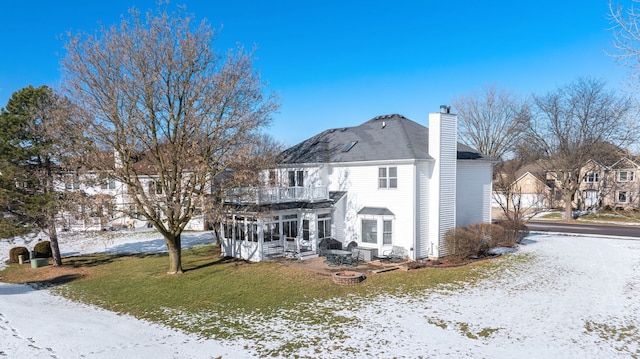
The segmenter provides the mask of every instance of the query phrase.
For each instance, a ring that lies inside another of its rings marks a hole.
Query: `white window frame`
[[[378,245],[378,218],[361,218],[361,242],[371,245]],[[367,226],[365,229],[365,222],[367,222]],[[373,238],[375,240],[369,240],[369,238]],[[369,233],[365,233],[366,229]],[[371,224],[375,224],[372,227]],[[364,239],[367,238],[367,240]]]
[[[370,247],[381,248],[386,247],[390,248],[394,242],[394,236],[395,220],[393,216],[385,215],[367,215],[359,217],[360,227],[360,236],[359,240],[363,247]],[[365,240],[366,232],[364,231],[370,229],[375,229],[370,232],[373,236],[375,233],[375,241]],[[375,227],[371,227],[365,228],[365,221],[371,224],[370,222],[375,222]],[[390,228],[385,228],[385,223],[389,223]]]
[[[288,176],[287,180],[288,180],[289,187],[304,187],[304,183],[305,171],[301,170],[292,170],[288,171]]]
[[[586,173],[584,180],[587,183],[595,183],[599,182],[599,174],[600,173],[593,171]]]
[[[398,189],[398,174],[396,166],[391,166],[389,167],[378,167],[378,189]]]
[[[297,215],[282,215],[282,231],[284,239],[291,238],[297,238],[298,234],[298,220]]]
[[[618,191],[616,195],[617,203],[628,203],[629,197],[629,193],[626,191]]]
[[[317,224],[318,238],[319,239],[327,238],[331,238],[332,236],[332,230],[331,232],[332,224],[331,215],[330,213],[326,213],[324,214],[318,214]],[[323,234],[325,235],[320,235]]]
[[[635,176],[635,172],[633,170],[627,169],[623,169],[625,170],[620,170],[619,169],[617,178],[618,182],[629,182],[634,181]],[[622,176],[624,172],[624,178],[623,180]]]

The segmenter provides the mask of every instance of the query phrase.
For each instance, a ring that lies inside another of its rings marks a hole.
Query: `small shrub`
[[[461,227],[459,228],[455,228],[446,232],[444,237],[445,251],[445,257],[450,260],[457,261],[465,259],[472,255],[478,254],[481,244],[480,239],[475,232],[466,227]]]
[[[25,247],[19,246],[21,247],[14,247],[10,249],[9,254],[9,263],[19,263],[19,255],[23,255],[23,260],[28,260],[29,258],[29,252],[27,248]]]
[[[445,256],[448,260],[457,261],[463,260],[473,256],[485,256],[491,248],[499,246],[512,246],[516,243],[511,241],[513,236],[513,232],[500,225],[487,223],[476,223],[466,227],[462,227],[447,231],[444,236],[445,252]]]
[[[513,220],[498,221],[498,225],[504,228],[504,240],[497,245],[508,247],[512,247],[519,243],[529,234],[529,230],[523,221]]]
[[[36,243],[35,248],[34,246],[35,257],[38,258],[48,258],[52,257],[52,253],[49,241],[43,241]]]
[[[476,223],[469,226],[468,225],[468,229],[476,235],[478,243],[477,255],[485,255],[489,249],[499,246],[504,241],[505,235],[505,231],[503,227],[495,224],[485,223]]]

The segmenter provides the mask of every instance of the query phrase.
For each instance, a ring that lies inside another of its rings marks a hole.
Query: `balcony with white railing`
[[[238,188],[228,191],[226,197],[226,201],[231,203],[252,204],[265,204],[274,203],[297,202],[315,202],[329,199],[329,192],[327,186],[310,186],[308,187],[250,187]]]

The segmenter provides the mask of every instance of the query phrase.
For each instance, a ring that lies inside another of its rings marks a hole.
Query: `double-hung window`
[[[378,184],[378,189],[393,189],[397,188],[398,183],[397,174],[397,167],[379,167],[378,170],[379,177]]]
[[[633,181],[634,179],[634,171],[628,170],[619,170],[618,173],[618,182],[626,182]]]
[[[317,223],[318,227],[318,238],[321,239],[331,237],[331,215],[327,213],[328,214],[319,214]]]
[[[383,220],[383,245],[391,245],[392,243],[392,233],[393,235],[392,226],[392,221],[390,220]]]
[[[619,191],[617,195],[617,202],[620,203],[626,203],[628,200],[627,192],[625,191]]]

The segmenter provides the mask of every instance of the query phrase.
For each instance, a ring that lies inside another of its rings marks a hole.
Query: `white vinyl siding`
[[[361,218],[357,213],[362,207],[373,207],[386,208],[393,213],[393,231],[394,245],[403,246],[409,255],[413,255],[413,251],[408,250],[414,247],[415,228],[414,213],[415,194],[414,187],[414,166],[413,162],[405,164],[397,163],[391,166],[385,164],[349,165],[342,167],[332,167],[328,170],[330,191],[346,191],[344,220],[344,244],[361,237]],[[397,189],[384,191],[378,189],[379,167],[397,167],[397,178],[401,180]],[[386,248],[380,239],[377,245],[380,254]],[[382,231],[381,223],[378,232]]]
[[[457,179],[458,183],[457,187],[456,206],[456,226],[461,227],[480,222],[491,222],[491,211],[492,189],[491,184],[492,168],[485,163],[467,163],[470,161],[458,161],[457,172]]]

